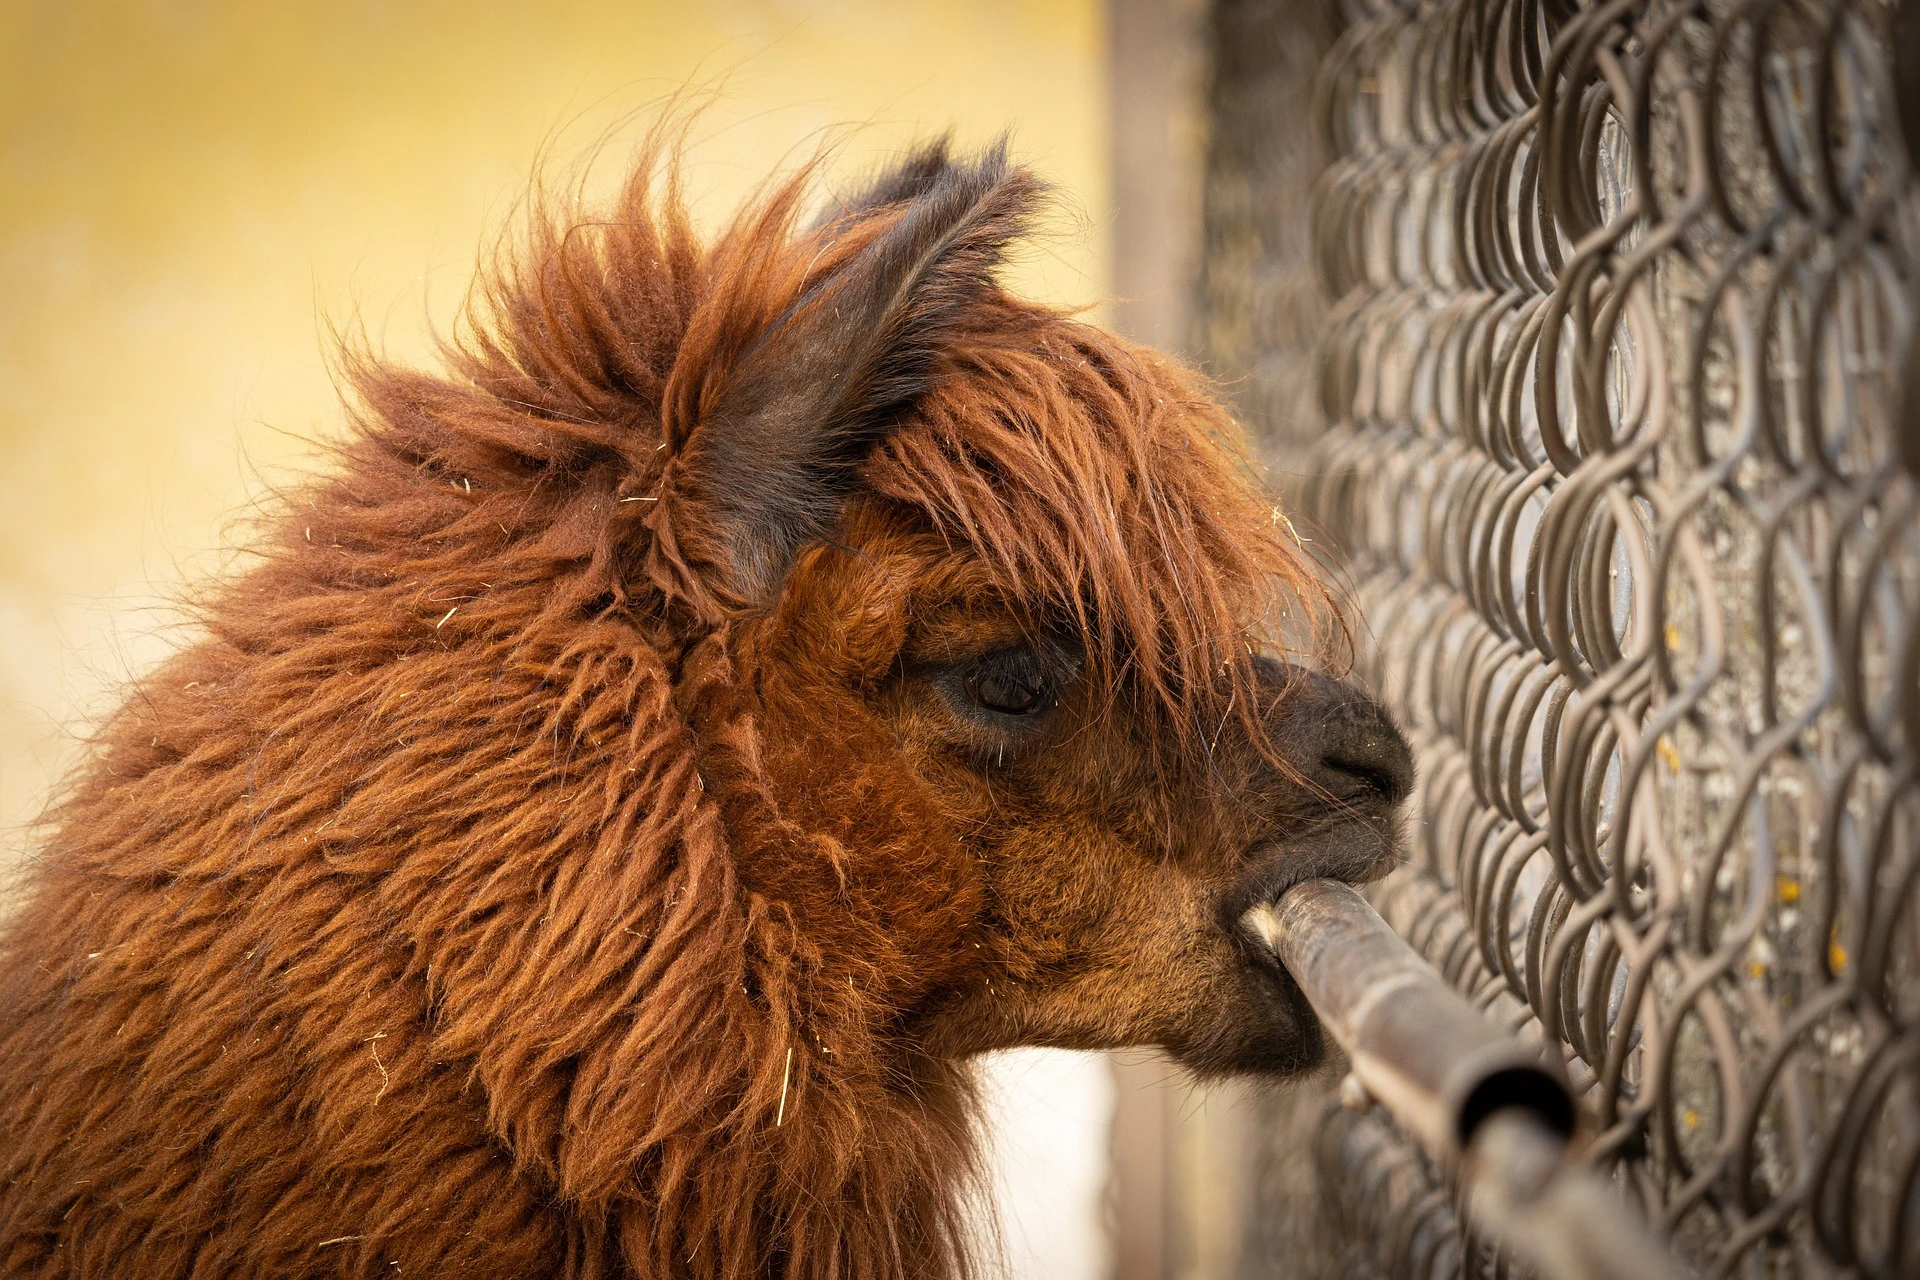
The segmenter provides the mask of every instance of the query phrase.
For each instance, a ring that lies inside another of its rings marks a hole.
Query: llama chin
[[[265,524],[249,568],[201,594],[201,635],[131,689],[57,806],[0,959],[0,1261],[15,1276],[319,1275],[944,1277],[970,1274],[963,1196],[975,1177],[973,1057],[1009,1045],[1159,1046],[1199,1073],[1298,1071],[1319,1054],[1318,1029],[1295,988],[1240,931],[1245,909],[1306,875],[1370,879],[1392,863],[1412,762],[1402,736],[1358,689],[1311,669],[1338,656],[1339,612],[1256,479],[1233,421],[1193,370],[999,288],[996,268],[1046,199],[1043,183],[996,148],[968,158],[935,143],[818,213],[813,171],[773,181],[710,242],[679,205],[671,148],[655,142],[605,215],[534,218],[516,262],[477,287],[474,314],[436,372],[345,356],[358,408],[338,453]]]

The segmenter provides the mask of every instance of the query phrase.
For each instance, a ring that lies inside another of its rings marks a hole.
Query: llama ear
[[[832,263],[726,367],[700,386],[698,414],[671,462],[653,517],[657,550],[678,563],[682,584],[726,607],[755,607],[775,597],[799,546],[829,530],[855,484],[857,470],[884,432],[933,384],[970,307],[991,294],[1006,246],[1024,232],[1045,188],[1029,171],[1008,164],[1003,141],[972,162],[953,161],[943,140],[916,153],[829,216],[798,244],[809,255]]]

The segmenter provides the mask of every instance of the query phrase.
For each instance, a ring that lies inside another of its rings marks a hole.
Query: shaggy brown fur
[[[998,152],[960,163],[936,145],[808,226],[806,176],[775,185],[710,246],[696,240],[665,165],[646,162],[604,222],[540,221],[515,271],[498,276],[443,374],[356,363],[360,413],[333,471],[290,499],[264,535],[258,565],[211,595],[203,637],[137,685],[57,811],[0,955],[0,1269],[10,1276],[951,1276],[966,1273],[960,1196],[972,1169],[967,1056],[999,1046],[1161,1044],[1199,1071],[1286,1070],[1313,1059],[1318,1036],[1291,983],[1259,962],[1232,925],[1252,899],[1307,874],[1375,875],[1391,857],[1391,809],[1408,786],[1405,745],[1364,698],[1257,656],[1313,589],[1294,547],[1240,461],[1231,426],[1188,373],[1092,328],[1001,294],[992,275],[1042,191]]]

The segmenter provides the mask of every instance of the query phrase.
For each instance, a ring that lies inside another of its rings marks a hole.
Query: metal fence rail
[[[1290,888],[1277,902],[1253,906],[1241,923],[1287,967],[1345,1057],[1349,1073],[1339,1089],[1342,1101],[1358,1109],[1381,1108],[1457,1178],[1474,1224],[1548,1280],[1681,1280],[1681,1272],[1642,1218],[1625,1206],[1576,1149],[1578,1107],[1559,1063],[1490,1021],[1387,924],[1355,887],[1335,881],[1311,880]]]
[[[1920,488],[1900,453],[1920,407],[1900,404],[1920,277],[1920,215],[1898,126],[1889,5],[1876,0],[1623,0],[1587,6],[1548,0],[1356,4],[1320,80],[1319,118],[1333,159],[1315,189],[1311,256],[1332,309],[1314,354],[1325,433],[1281,465],[1312,476],[1299,499],[1355,585],[1370,637],[1361,666],[1408,728],[1422,760],[1412,863],[1376,896],[1386,918],[1473,1000],[1563,1055],[1585,1112],[1590,1156],[1702,1275],[1917,1276],[1920,1267]],[[1355,1276],[1492,1274],[1504,1264],[1460,1227],[1444,1178],[1382,1121],[1331,1109],[1319,1132],[1321,1217],[1338,1236],[1338,1269]]]

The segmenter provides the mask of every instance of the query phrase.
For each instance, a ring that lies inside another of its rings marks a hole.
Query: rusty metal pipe
[[[1277,902],[1254,907],[1242,925],[1275,952],[1348,1058],[1354,1081],[1444,1166],[1460,1171],[1474,1222],[1551,1280],[1680,1280],[1680,1269],[1600,1177],[1575,1159],[1572,1144],[1579,1115],[1562,1067],[1491,1023],[1389,927],[1352,885],[1317,879],[1290,888]]]

